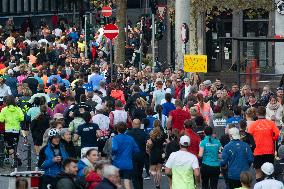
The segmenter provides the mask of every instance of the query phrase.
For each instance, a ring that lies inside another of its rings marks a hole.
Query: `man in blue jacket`
[[[231,140],[224,148],[223,152],[222,153],[222,157],[221,166],[223,167],[227,167],[228,171],[228,180],[229,188],[232,189],[237,188],[242,186],[240,180],[240,175],[242,171],[248,171],[253,161],[253,155],[251,150],[248,144],[244,142],[240,141],[240,134],[238,129],[236,128],[231,128],[229,131],[230,136]]]
[[[49,139],[48,144],[41,149],[39,156],[38,167],[43,170],[44,170],[44,174],[41,179],[40,186],[41,189],[54,188],[56,183],[56,176],[61,172],[62,168],[62,162],[69,157],[68,156],[68,155],[64,148],[60,143],[61,136],[60,135],[57,129],[53,128],[51,129],[50,129],[48,133]]]
[[[125,134],[126,128],[126,123],[122,122],[120,122],[115,125],[115,128],[118,133],[118,135],[114,136],[112,139],[112,147],[113,165],[120,169],[119,170],[120,177],[123,181],[124,188],[127,189],[131,189],[131,185],[130,181],[133,173],[133,155],[134,153],[138,153],[140,150],[134,139],[130,136]]]

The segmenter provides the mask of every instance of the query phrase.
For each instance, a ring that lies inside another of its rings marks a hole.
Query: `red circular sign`
[[[102,9],[102,15],[105,17],[110,17],[112,14],[112,8],[108,6],[104,6]]]
[[[104,26],[104,33],[105,37],[111,40],[117,37],[119,32],[119,29],[116,25],[112,24],[108,24]]]

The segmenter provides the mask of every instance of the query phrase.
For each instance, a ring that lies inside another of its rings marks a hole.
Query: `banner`
[[[200,72],[207,73],[207,55],[184,55],[184,72]]]

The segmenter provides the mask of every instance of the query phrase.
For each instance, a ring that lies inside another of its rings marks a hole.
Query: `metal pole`
[[[0,167],[3,167],[4,163],[5,155],[5,150],[4,152],[5,147],[4,144],[5,146],[4,139],[4,138],[2,134],[0,134]]]
[[[83,21],[85,21],[84,25],[85,29],[85,58],[87,58],[87,15],[85,15],[85,20]]]
[[[141,19],[141,23],[140,26],[141,24],[140,31],[140,51],[139,49],[140,53],[139,68],[138,67],[139,71],[141,70],[142,62],[142,58],[143,44],[143,16]]]
[[[112,40],[110,40],[110,59],[111,73],[111,82],[113,82],[113,55],[112,44]]]
[[[27,171],[31,171],[31,165],[32,163],[31,158],[32,160],[31,155],[31,144],[27,144]]]
[[[90,23],[92,26],[92,13],[91,9],[89,15],[90,19],[89,17]]]
[[[241,70],[240,72],[240,65],[241,67],[240,62],[240,42],[238,39],[237,44],[237,63],[238,77],[238,86],[241,86],[241,74],[240,76],[241,72],[240,74]]]
[[[72,17],[73,21],[72,19],[73,24],[75,24],[75,18],[76,20],[75,15],[76,8],[75,4],[75,0],[73,3],[73,19]]]
[[[155,65],[156,67],[155,58],[155,16],[156,15],[152,14],[152,49],[153,63],[153,72],[155,72]]]

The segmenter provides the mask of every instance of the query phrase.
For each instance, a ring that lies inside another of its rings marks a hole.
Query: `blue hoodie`
[[[240,175],[242,171],[248,171],[254,159],[252,152],[248,144],[239,140],[231,140],[224,148],[224,149],[222,153],[222,157],[221,166],[223,167],[227,165],[228,167],[228,178],[234,180],[240,180]]]
[[[133,168],[132,158],[134,153],[138,153],[140,150],[134,139],[130,136],[125,134],[118,134],[112,138],[112,154],[114,158],[113,159],[113,165],[115,165],[117,167],[122,170],[132,170]]]
[[[49,176],[56,177],[57,174],[61,172],[62,167],[61,164],[64,160],[68,158],[68,155],[64,148],[61,144],[59,144],[60,154],[60,155],[62,158],[62,159],[61,163],[57,163],[53,161],[54,156],[54,151],[52,148],[50,141],[49,141],[47,145],[40,151],[40,158],[39,162],[40,168],[44,170],[44,174]],[[43,159],[44,159],[43,163],[40,163],[42,158]]]

